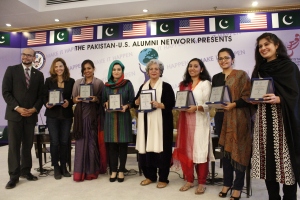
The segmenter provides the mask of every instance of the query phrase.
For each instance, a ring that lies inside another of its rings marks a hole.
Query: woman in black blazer
[[[45,94],[44,103],[46,107],[45,115],[47,118],[47,124],[50,136],[50,150],[51,156],[52,166],[54,166],[54,179],[61,179],[62,175],[65,177],[71,177],[70,173],[67,171],[66,167],[68,147],[68,142],[70,134],[71,125],[72,125],[73,112],[72,108],[73,104],[72,95],[72,89],[75,81],[70,76],[69,70],[67,66],[65,61],[61,58],[57,58],[53,60],[49,73],[50,73],[50,77],[47,78],[45,82],[45,88],[44,90]],[[58,104],[53,104],[53,98],[49,99],[49,90],[58,90],[58,89],[62,91],[62,98]]]

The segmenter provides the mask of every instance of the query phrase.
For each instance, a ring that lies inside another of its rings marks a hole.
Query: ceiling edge
[[[30,27],[14,28],[0,29],[0,31],[7,32],[28,32],[39,31],[59,29],[65,28],[69,28],[83,26],[103,24],[116,23],[124,22],[141,21],[156,20],[160,19],[177,18],[183,18],[201,16],[215,16],[220,15],[243,14],[251,13],[270,12],[274,12],[294,10],[300,10],[300,4],[296,4],[294,5],[281,6],[273,7],[269,7],[250,9],[235,9],[221,10],[199,11],[177,12],[164,14],[142,15],[136,15],[123,17],[111,18],[102,18],[90,20],[84,20],[67,23],[53,24],[49,24],[41,26]]]

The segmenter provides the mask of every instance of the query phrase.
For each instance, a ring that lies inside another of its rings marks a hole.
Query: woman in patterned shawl
[[[232,103],[229,103],[223,107],[224,111],[224,116],[220,135],[219,144],[224,148],[223,167],[224,185],[221,192],[218,195],[223,198],[227,197],[227,193],[232,187],[233,191],[230,199],[233,200],[240,199],[241,191],[243,189],[244,183],[245,171],[250,162],[251,146],[251,122],[249,104],[245,101],[249,98],[251,85],[250,80],[246,72],[233,69],[234,60],[235,56],[232,50],[228,48],[223,48],[218,53],[218,61],[220,66],[224,71],[218,74],[213,77],[213,81],[221,82],[222,81],[228,86],[231,96]],[[233,174],[235,171],[235,180]]]
[[[281,198],[279,194],[279,183],[283,183],[283,199],[293,200],[297,200],[297,182],[299,185],[300,153],[300,74],[297,65],[291,61],[287,54],[286,48],[278,37],[271,33],[265,33],[257,38],[257,44],[255,54],[256,64],[252,76],[254,78],[263,77],[261,78],[272,77],[274,82],[275,94],[268,94],[264,95],[264,103],[258,104],[257,112],[255,121],[253,141],[252,177],[256,178],[265,179],[266,186],[269,194],[269,199],[276,200]]]
[[[128,80],[124,78],[124,70],[125,68],[122,62],[118,60],[114,60],[111,64],[109,68],[108,75],[108,80],[103,91],[102,100],[106,109],[109,108],[109,95],[117,94],[121,95],[121,101],[122,110],[110,111],[106,110],[105,115],[105,122],[104,127],[105,141],[108,146],[109,156],[109,160],[111,172],[110,182],[114,182],[117,178],[118,182],[124,182],[124,176],[125,166],[127,158],[127,151],[128,143],[132,141],[131,118],[130,109],[134,99],[134,91],[132,83]],[[119,171],[118,168],[118,158],[120,160]]]

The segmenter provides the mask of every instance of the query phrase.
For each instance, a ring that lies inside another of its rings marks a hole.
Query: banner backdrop
[[[125,67],[125,78],[130,80],[133,84],[136,93],[140,86],[148,77],[145,71],[146,62],[154,58],[159,59],[164,65],[163,80],[171,84],[175,93],[178,89],[178,86],[183,76],[188,63],[193,58],[200,58],[205,64],[211,76],[222,71],[217,62],[217,54],[220,49],[224,47],[231,48],[235,53],[235,61],[234,68],[245,70],[250,77],[254,66],[254,53],[257,37],[266,31],[261,32],[245,32],[235,33],[213,34],[190,35],[184,36],[157,37],[133,39],[127,39],[103,41],[94,41],[90,42],[45,46],[33,47],[37,52],[37,56],[35,66],[43,72],[45,77],[49,77],[49,71],[52,61],[57,57],[62,57],[66,62],[70,70],[71,76],[75,80],[81,78],[81,64],[83,60],[88,59],[92,60],[96,67],[95,76],[106,82],[107,78],[108,68],[111,62],[115,60],[121,60]],[[300,41],[300,29],[284,30],[273,31],[278,37],[282,39],[287,48],[291,58],[300,68],[300,47],[298,46]],[[6,66],[2,64],[18,64],[20,59],[20,49],[17,52],[6,49],[0,49],[1,56],[0,61],[2,63],[1,74],[5,72]],[[15,57],[19,61],[14,63],[8,62],[2,62],[8,57]],[[4,115],[4,109],[0,110],[0,125],[5,124]],[[6,105],[1,98],[0,105],[3,109]],[[42,117],[44,114],[44,107],[41,112]]]

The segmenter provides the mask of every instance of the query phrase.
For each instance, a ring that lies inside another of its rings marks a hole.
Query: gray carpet
[[[194,194],[196,187],[192,188],[185,192],[180,192],[179,188],[185,183],[179,176],[183,177],[181,171],[171,172],[169,177],[170,183],[166,188],[160,189],[156,188],[156,184],[151,184],[147,186],[140,186],[140,182],[145,178],[137,173],[134,176],[134,171],[138,170],[136,159],[136,155],[132,154],[128,155],[128,159],[126,168],[131,171],[131,175],[125,177],[125,181],[121,183],[116,182],[112,183],[109,182],[109,176],[106,174],[99,175],[98,179],[90,181],[79,182],[74,182],[72,178],[63,178],[60,180],[55,180],[53,176],[53,171],[50,171],[48,176],[40,177],[38,181],[29,182],[25,179],[21,179],[16,188],[9,190],[5,189],[5,186],[9,178],[7,171],[7,146],[0,147],[0,178],[1,182],[0,187],[0,200],[16,200],[20,199],[25,200],[41,200],[45,199],[50,200],[58,200],[62,199],[67,200],[82,199],[91,200],[95,199],[112,200],[128,200],[137,199],[148,200],[159,199],[168,200],[199,199],[220,200],[218,193],[220,192],[222,183],[217,183],[214,185],[208,185],[205,194],[201,195],[196,195]],[[262,200],[267,200],[267,193],[263,180],[251,180],[252,184],[252,197],[249,199]],[[32,152],[33,158],[33,166],[32,173],[37,176],[40,174],[36,170],[38,167],[38,160],[35,156],[33,148]],[[219,166],[219,162],[216,162],[217,179],[222,177],[222,170]],[[50,162],[45,164],[44,168],[51,169]],[[247,199],[246,194],[242,194],[242,199]],[[73,162],[74,151],[76,150],[72,149],[72,160]],[[49,154],[47,154],[47,159],[49,162]],[[298,198],[300,199],[299,191],[298,193]]]

